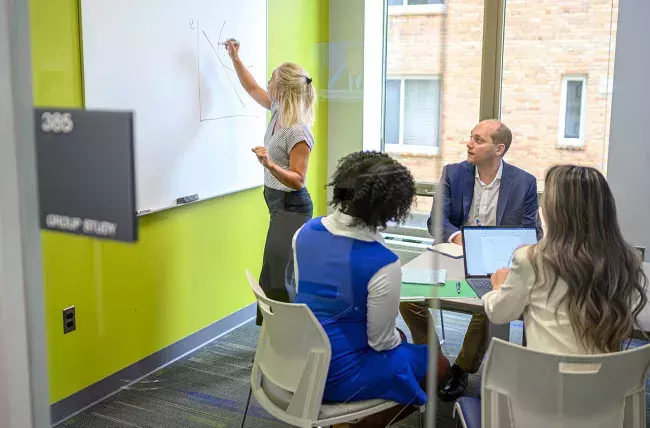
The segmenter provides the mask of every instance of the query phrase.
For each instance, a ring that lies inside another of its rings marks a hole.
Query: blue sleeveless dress
[[[295,242],[296,274],[298,278],[296,303],[304,303],[310,308],[323,327],[330,340],[332,355],[324,396],[325,402],[347,402],[381,398],[404,404],[426,404],[426,394],[418,383],[426,377],[428,354],[427,346],[403,343],[390,350],[377,352],[369,346],[367,332],[367,309],[368,285],[372,277],[382,268],[398,260],[398,256],[378,241],[370,242],[332,233],[323,225],[322,218],[317,218],[308,222],[297,234]]]

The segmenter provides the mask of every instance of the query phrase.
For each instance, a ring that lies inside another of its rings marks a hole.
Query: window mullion
[[[500,119],[501,101],[502,70],[505,21],[505,14],[506,0],[485,0],[484,9],[483,48],[482,53],[481,86],[479,120],[496,118]]]
[[[405,118],[405,97],[406,83],[406,79],[400,79],[400,116],[399,137],[399,145],[404,147],[404,140]]]

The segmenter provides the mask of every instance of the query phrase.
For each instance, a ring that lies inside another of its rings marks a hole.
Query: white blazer
[[[488,318],[495,324],[503,324],[519,319],[523,313],[527,343],[527,347],[549,353],[564,354],[585,354],[589,353],[577,340],[570,323],[566,308],[566,301],[557,307],[561,299],[566,293],[568,289],[567,283],[560,277],[553,293],[549,295],[552,284],[552,278],[546,278],[542,269],[540,269],[541,280],[534,288],[535,276],[532,264],[528,257],[529,247],[523,247],[514,252],[510,273],[499,290],[491,291],[482,297]]]

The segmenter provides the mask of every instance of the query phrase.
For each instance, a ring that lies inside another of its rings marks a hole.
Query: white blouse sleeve
[[[504,283],[498,290],[494,290],[485,294],[482,298],[487,316],[493,324],[505,324],[520,318],[529,302],[530,293],[534,280],[534,272],[531,264],[527,256],[527,249],[523,248],[516,251],[513,258],[509,274]]]
[[[292,241],[292,249],[293,263],[294,275],[295,289],[295,293],[298,293],[299,279],[298,264],[297,260],[296,245],[297,238],[299,234],[304,226],[304,225],[297,230],[293,236]]]
[[[367,314],[367,333],[369,346],[377,351],[391,350],[401,344],[401,337],[395,327],[399,309],[402,276],[400,260],[381,268],[371,279],[368,285]]]

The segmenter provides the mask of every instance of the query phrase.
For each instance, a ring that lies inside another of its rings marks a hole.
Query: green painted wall
[[[106,242],[46,232],[42,233],[42,241],[50,401],[54,403],[254,302],[243,273],[246,268],[259,273],[268,218],[260,188],[141,218],[139,222],[140,241],[133,245]],[[37,106],[81,107],[83,103],[78,0],[30,0],[34,101]],[[328,39],[329,0],[269,0],[269,71],[283,61],[293,61],[304,65],[312,74],[319,87],[325,87],[327,80],[327,55],[323,55]],[[321,100],[318,107],[317,125],[314,129],[317,143],[311,160],[308,180],[318,216],[326,211],[327,131],[327,104]],[[71,334],[63,336],[61,309],[76,305],[78,330]]]

